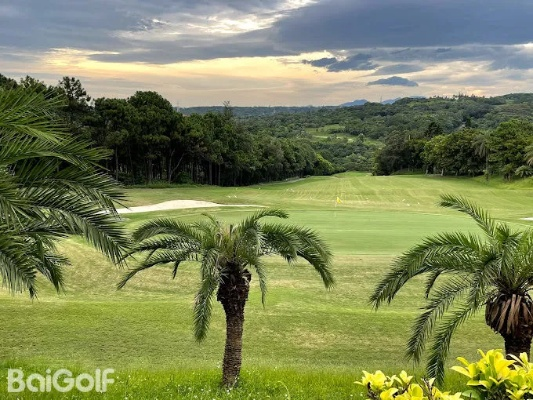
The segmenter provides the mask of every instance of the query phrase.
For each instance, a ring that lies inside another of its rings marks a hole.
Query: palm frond
[[[468,279],[462,278],[453,278],[441,284],[439,288],[433,291],[432,296],[429,300],[429,303],[422,308],[423,312],[418,316],[413,325],[411,335],[407,343],[407,356],[417,362],[419,362],[426,343],[434,327],[436,321],[443,316],[456,299],[459,296],[469,289],[470,283]]]
[[[243,220],[239,225],[241,232],[244,232],[251,228],[256,227],[257,222],[263,218],[272,217],[284,219],[288,218],[288,213],[284,211],[279,209],[274,209],[268,208],[266,209],[262,209],[253,213],[253,214]]]
[[[16,132],[38,138],[41,140],[59,144],[61,140],[60,136],[63,131],[62,123],[58,121],[56,111],[64,104],[60,98],[50,99],[45,98],[42,94],[30,91],[23,88],[16,88],[16,89],[0,91],[0,130],[7,132]]]
[[[2,279],[2,285],[8,288],[11,293],[23,292],[27,290],[32,298],[36,296],[37,291],[36,284],[36,266],[39,262],[32,248],[27,244],[25,235],[15,230],[2,226],[0,230],[0,276]]]
[[[447,195],[442,195],[439,204],[440,206],[456,210],[465,213],[474,219],[478,226],[491,238],[494,236],[495,226],[494,220],[490,217],[488,213],[469,200],[461,196]]]
[[[141,241],[157,235],[169,235],[180,236],[186,238],[200,238],[195,228],[196,226],[177,221],[167,218],[161,218],[159,219],[153,220],[143,224],[134,231],[133,238],[136,241]]]
[[[299,238],[295,235],[294,235],[291,227],[286,225],[264,223],[261,228],[261,239],[263,244],[262,247],[261,255],[277,254],[283,257],[289,263],[293,262],[297,257],[297,250],[299,243]]]
[[[202,281],[201,286],[195,298],[194,315],[194,334],[197,341],[201,341],[205,339],[208,331],[211,318],[213,296],[219,284],[221,276],[217,261],[219,255],[216,248],[210,248],[205,251],[202,261],[201,268]]]
[[[384,302],[390,303],[401,288],[411,279],[416,276],[427,273],[457,273],[472,272],[478,263],[482,246],[474,236],[461,233],[445,233],[424,239],[423,243],[412,248],[394,261],[391,269],[383,279],[379,282],[370,298],[371,303],[377,308]]]
[[[153,265],[147,264],[149,265],[141,264],[135,268],[130,269],[124,276],[121,281],[117,284],[117,289],[122,289],[127,284],[129,280],[135,276],[138,273],[144,270],[151,268]]]
[[[443,319],[443,323],[438,326],[433,338],[433,342],[428,359],[427,373],[430,378],[436,378],[438,383],[442,383],[444,379],[444,364],[448,354],[451,340],[453,334],[460,325],[467,319],[475,313],[477,309],[467,304],[459,308]]]
[[[259,282],[259,286],[261,291],[261,298],[263,307],[264,307],[266,303],[267,285],[267,279],[266,270],[263,264],[259,260],[254,264],[252,264],[257,274]]]
[[[292,227],[294,234],[298,237],[300,244],[297,254],[298,256],[303,258],[314,267],[321,277],[326,288],[329,288],[333,286],[335,282],[330,267],[332,256],[331,251],[328,246],[315,231],[307,228],[295,227]]]
[[[104,174],[99,163],[109,152],[70,135],[58,118],[58,110],[64,103],[59,99],[46,99],[42,94],[23,88],[0,91],[0,218],[5,232],[11,233],[3,249],[1,272],[3,283],[13,291],[28,290],[31,296],[36,295],[35,276],[39,272],[60,291],[63,281],[62,266],[67,264],[66,258],[56,253],[54,246],[55,240],[68,234],[77,234],[82,236],[115,262],[119,262],[130,243],[117,217],[114,202],[123,198],[121,190],[114,180]]]

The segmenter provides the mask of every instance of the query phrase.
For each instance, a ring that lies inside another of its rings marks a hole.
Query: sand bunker
[[[118,214],[138,213],[151,212],[155,211],[170,210],[180,209],[195,208],[224,207],[259,207],[261,206],[253,205],[235,204],[227,205],[204,201],[188,200],[173,200],[156,204],[143,206],[136,206],[134,207],[117,209]]]

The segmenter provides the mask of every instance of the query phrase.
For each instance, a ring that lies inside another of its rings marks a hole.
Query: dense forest
[[[126,184],[150,184],[156,182],[228,185],[245,185],[311,175],[325,175],[348,170],[371,171],[375,174],[384,175],[407,171],[447,175],[501,175],[508,179],[533,175],[530,164],[533,159],[533,94],[513,94],[489,98],[459,95],[448,98],[405,98],[390,104],[371,103],[348,107],[231,107],[229,103],[219,107],[202,107],[178,110],[158,93],[140,90],[127,99],[103,98],[91,99],[79,80],[66,76],[53,87],[29,76],[17,81],[0,74],[0,89],[5,90],[20,87],[51,97],[63,98],[64,106],[60,116],[70,132],[110,150],[105,166],[116,178]]]

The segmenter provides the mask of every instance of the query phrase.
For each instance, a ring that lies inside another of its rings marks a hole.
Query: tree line
[[[23,87],[49,98],[61,98],[65,104],[59,113],[71,134],[110,150],[105,166],[116,179],[127,184],[151,184],[157,181],[172,183],[191,183],[225,185],[245,185],[311,175],[333,174],[335,167],[315,150],[308,139],[295,137],[283,138],[270,135],[258,135],[245,127],[234,115],[230,106],[226,104],[222,112],[215,113],[184,115],[176,110],[169,101],[154,91],[139,91],[127,99],[103,98],[92,100],[78,79],[66,76],[55,86],[49,86],[29,76],[18,81],[0,75],[0,86],[7,90]]]
[[[170,102],[154,91],[139,91],[126,99],[105,98],[91,99],[78,79],[66,76],[53,87],[28,76],[18,81],[0,75],[0,86],[7,90],[16,88],[31,89],[48,98],[61,98],[64,104],[59,113],[71,134],[110,150],[105,166],[116,179],[126,184],[151,184],[155,182],[211,184],[225,186],[247,185],[310,175],[324,175],[351,170],[370,171],[377,175],[387,175],[402,171],[421,171],[432,174],[468,176],[499,174],[508,179],[533,175],[529,161],[533,159],[532,139],[533,94],[515,94],[490,98],[458,95],[451,98],[402,99],[392,104],[369,103],[352,107],[288,107],[284,108],[232,107],[228,103],[221,107],[194,108],[177,111]]]
[[[393,132],[386,137],[384,146],[377,152],[374,167],[374,175],[387,175],[404,170],[411,171],[420,170],[434,174],[462,176],[470,176],[485,175],[488,179],[491,174],[500,175],[509,180],[515,177],[524,177],[533,176],[533,123],[519,118],[500,123],[495,130],[483,130],[466,127],[451,133],[445,134],[440,126],[433,121],[423,133],[411,132]]]

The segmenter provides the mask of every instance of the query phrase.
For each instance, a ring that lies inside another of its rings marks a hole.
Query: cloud
[[[507,49],[506,54],[501,57],[495,58],[495,60],[490,64],[489,69],[492,70],[501,70],[505,69],[518,70],[522,70],[533,69],[533,53],[530,47],[527,48],[521,47],[513,49]]]
[[[375,69],[379,66],[371,61],[371,56],[367,54],[357,54],[348,58],[333,63],[327,67],[328,71],[335,72],[345,71],[352,70],[370,70]]]
[[[371,86],[372,85],[379,85],[398,86],[417,87],[418,83],[414,81],[408,80],[408,79],[396,76],[391,77],[382,79],[377,79],[379,80],[369,82],[367,85]]]
[[[373,75],[385,75],[396,74],[409,73],[423,71],[424,69],[421,65],[405,64],[394,64],[392,65],[384,66],[375,71]]]
[[[437,61],[478,57],[488,61],[502,61],[495,50],[506,46],[533,41],[533,4],[528,0],[470,0],[466,2],[459,0],[433,1],[419,0],[204,0],[195,2],[187,0],[95,0],[89,1],[73,0],[19,0],[8,5],[0,5],[0,46],[43,52],[60,47],[92,51],[92,60],[161,64],[194,60],[207,60],[223,57],[286,56],[325,50],[338,55],[335,62],[325,66],[315,59],[310,64],[330,71],[371,70],[377,68],[381,62],[405,64],[417,60]],[[382,68],[381,74],[396,74],[414,72],[413,68],[406,70]],[[517,59],[510,67],[524,68]],[[509,68],[496,63],[492,68]],[[465,48],[476,49],[473,53],[464,52]]]
[[[528,0],[470,0],[466,2],[461,0],[434,1],[420,0],[387,0],[373,1],[351,0],[324,0],[293,12],[286,18],[278,20],[272,30],[278,42],[293,50],[310,51],[341,49],[367,49],[377,47],[438,47],[457,46],[467,44],[480,44],[501,45],[523,43],[533,40],[533,26],[530,22],[533,18],[533,4]]]
[[[333,57],[329,58],[323,58],[315,60],[303,60],[303,63],[311,65],[315,67],[327,67],[332,64],[338,62],[337,58]]]
[[[313,66],[326,68],[330,72],[337,72],[354,70],[359,71],[372,70],[378,68],[378,65],[373,63],[371,60],[371,56],[367,54],[355,54],[355,55],[347,57],[343,59],[339,59],[335,57],[329,58],[323,58],[316,60],[304,60],[303,64],[309,64]]]
[[[148,2],[139,0],[93,0],[89,1],[71,0],[19,0],[12,5],[0,7],[0,46],[4,46],[22,49],[47,50],[55,48],[68,48],[98,51],[133,52],[140,50],[150,51],[149,43],[173,43],[169,47],[175,51],[188,46],[200,47],[210,39],[210,35],[223,36],[223,32],[238,33],[271,25],[286,2],[282,0],[252,0],[244,2],[239,0],[206,0],[195,2],[184,0],[152,0]],[[193,42],[185,42],[186,35],[194,35]],[[266,26],[261,26],[261,21],[265,21]]]
[[[256,101],[249,90],[249,102],[298,102],[308,94],[319,101],[337,105],[345,100],[347,90],[357,90],[357,97],[376,99],[374,93],[384,89],[373,85],[385,85],[390,97],[405,95],[406,88],[421,84],[423,95],[480,91],[484,94],[531,90],[528,82],[533,75],[533,46],[523,44],[533,42],[533,2],[529,0],[378,0],[150,0],[46,0],[0,1],[0,63],[4,74],[10,70],[18,76],[50,73],[49,83],[55,83],[61,75],[74,74],[93,80],[87,83],[94,92],[127,94],[138,82],[140,87],[149,87],[176,97],[205,96],[208,86],[216,88],[211,94],[229,97],[231,86],[259,88]],[[240,74],[243,78],[228,81],[232,85],[220,86],[217,82]],[[341,80],[352,83],[336,87],[321,87]],[[131,63],[129,65],[106,65],[99,62]],[[128,77],[132,81],[113,80],[115,76]],[[325,90],[334,91],[336,97],[329,97]],[[192,75],[191,81],[178,81]],[[349,71],[368,71],[350,75]],[[98,89],[98,79],[102,80],[102,89]],[[158,79],[166,80],[159,87]],[[293,76],[303,79],[297,82]],[[312,66],[303,68],[302,63]]]

